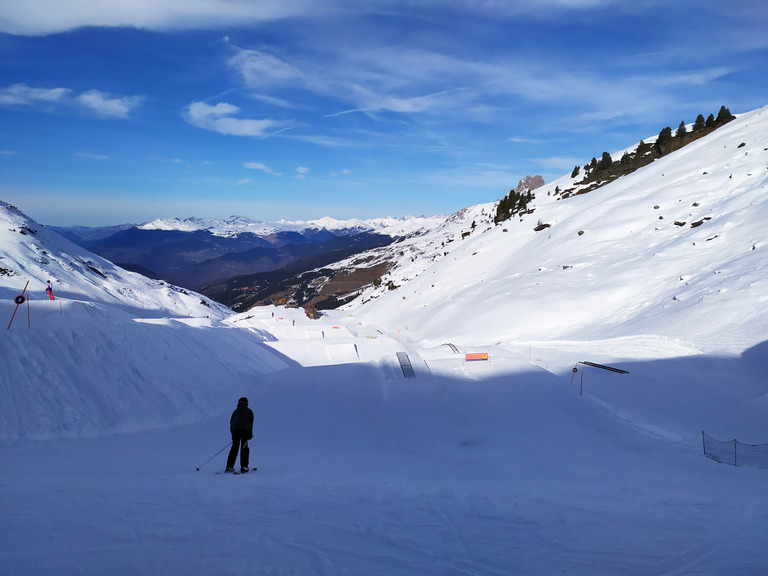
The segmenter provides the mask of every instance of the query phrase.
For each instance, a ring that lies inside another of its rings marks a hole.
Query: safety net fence
[[[702,431],[704,454],[708,457],[722,463],[730,464],[736,466],[749,466],[761,468],[768,468],[768,444],[748,444],[740,442],[736,439],[729,441],[722,441],[712,438]]]

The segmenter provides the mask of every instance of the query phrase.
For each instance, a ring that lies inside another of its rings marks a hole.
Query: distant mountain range
[[[329,231],[337,235],[353,235],[365,232],[380,233],[395,237],[404,236],[442,222],[444,216],[429,217],[419,216],[420,217],[408,216],[400,218],[388,217],[363,220],[362,219],[339,220],[328,217],[305,221],[294,221],[282,220],[271,222],[256,221],[242,216],[232,216],[226,219],[190,217],[183,219],[175,218],[155,220],[136,226],[143,230],[174,230],[187,232],[206,231],[218,236],[230,236],[249,233],[264,237],[283,232],[301,232],[324,230]]]
[[[75,227],[50,227],[78,245],[126,269],[206,294],[232,307],[255,302],[253,294],[264,290],[264,281],[258,275],[269,274],[267,282],[274,282],[342,259],[363,251],[388,245],[398,239],[433,228],[444,221],[444,217],[418,217],[340,220],[330,218],[308,221],[259,222],[238,215],[225,219],[200,218],[160,219],[138,225],[126,224],[101,228]]]

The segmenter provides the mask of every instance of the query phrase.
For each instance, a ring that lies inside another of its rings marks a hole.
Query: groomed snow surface
[[[298,309],[265,307],[234,315],[196,295],[128,273],[74,246],[0,202],[0,267],[14,272],[0,274],[0,459],[0,574],[221,575],[755,575],[768,573],[768,469],[721,464],[703,455],[702,430],[716,439],[768,443],[768,361],[764,226],[768,212],[768,109],[744,115],[693,146],[682,151],[586,196],[542,202],[531,220],[474,232],[397,289],[311,321]],[[240,396],[247,396],[256,416],[250,463],[259,470],[245,475],[224,475],[230,415]],[[683,205],[688,212],[712,217],[699,227],[681,226]],[[405,378],[397,354],[406,354],[416,377]],[[579,363],[596,362],[629,371],[623,375]],[[532,233],[538,218],[553,225],[548,232]],[[17,308],[14,301],[28,280],[27,301]],[[45,281],[52,280],[57,300],[46,300]],[[488,353],[488,360],[468,361],[467,353]]]

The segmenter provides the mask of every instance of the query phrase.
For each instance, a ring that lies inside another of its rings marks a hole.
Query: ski
[[[234,471],[232,472],[218,471],[214,473],[218,475],[221,474],[229,474],[236,475],[245,474],[249,472],[253,472],[257,470],[256,466],[255,468],[250,468],[249,471],[243,472]]]

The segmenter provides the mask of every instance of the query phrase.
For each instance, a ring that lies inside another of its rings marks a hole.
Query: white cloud
[[[235,56],[230,59],[229,64],[240,73],[246,86],[256,89],[262,89],[270,85],[283,84],[303,79],[304,75],[299,69],[285,62],[270,54],[251,50],[240,50]]]
[[[160,30],[208,29],[269,21],[294,15],[305,14],[325,9],[323,4],[315,4],[307,0],[260,0],[256,2],[249,0],[164,0],[160,2],[125,0],[111,0],[100,2],[88,0],[26,0],[0,3],[0,32],[21,35],[42,35],[60,32],[86,26],[117,27],[131,27]],[[307,10],[315,5],[314,11]]]
[[[297,107],[295,104],[284,98],[282,98],[264,94],[249,94],[249,96],[255,100],[261,101],[267,104],[283,108],[288,108],[292,109]]]
[[[327,115],[331,117],[353,112],[366,112],[389,111],[399,113],[418,113],[427,111],[440,105],[440,96],[453,92],[453,89],[420,96],[402,97],[385,94],[378,94],[360,86],[355,86],[352,92],[356,98],[359,108]]]
[[[244,162],[242,167],[249,169],[262,171],[268,174],[276,176],[282,176],[282,172],[276,172],[266,165],[261,163],[255,162]]]
[[[303,180],[308,172],[309,172],[311,168],[299,166],[296,170],[297,173],[296,178]]]
[[[654,78],[650,78],[649,81],[663,87],[677,84],[695,86],[706,85],[734,71],[726,67],[716,67],[714,68],[691,71],[686,71],[675,74],[671,73]]]
[[[48,104],[61,102],[67,99],[72,91],[65,88],[55,88],[51,89],[39,88],[33,88],[26,85],[17,83],[0,90],[0,105],[7,106],[32,106],[42,103]]]
[[[288,108],[296,107],[290,100],[270,92],[288,88],[296,88],[349,103],[350,107],[338,112],[324,115],[330,117],[356,112],[371,113],[382,111],[402,113],[420,113],[456,105],[451,102],[455,94],[466,89],[461,86],[444,90],[431,91],[424,86],[453,84],[466,77],[467,65],[462,65],[453,58],[427,51],[387,48],[350,54],[330,49],[322,58],[314,60],[311,69],[306,69],[299,59],[293,62],[262,50],[238,49],[227,64],[241,76],[243,86],[252,92],[251,96],[272,105]]]
[[[110,159],[110,156],[100,154],[86,153],[82,152],[77,154],[77,156],[82,158],[94,160],[106,160]]]
[[[359,3],[342,0],[232,0],[164,0],[160,1],[112,0],[97,2],[90,0],[19,0],[0,3],[0,32],[21,35],[42,35],[56,33],[86,26],[111,27],[131,27],[164,31],[173,30],[226,28],[236,26],[244,26],[297,16],[311,19],[322,14],[337,14],[341,11],[350,11],[356,8],[371,13],[383,11],[413,10],[414,6],[409,2],[386,0],[368,0],[361,9]],[[618,0],[445,0],[439,3],[440,8],[450,7],[475,13],[482,12],[505,17],[526,13],[546,18],[563,11],[590,9],[621,5]],[[654,3],[649,0],[642,2],[636,0],[633,5]]]
[[[268,119],[259,120],[238,118],[234,117],[241,110],[237,106],[224,102],[220,102],[213,106],[203,102],[192,102],[184,113],[183,117],[190,125],[228,135],[248,136],[261,138],[270,136],[282,123]]]
[[[110,95],[94,89],[81,94],[76,97],[76,101],[82,106],[92,111],[98,116],[104,118],[108,117],[123,118],[128,118],[130,112],[140,104],[142,100],[140,96],[122,97],[113,97]]]
[[[539,144],[544,142],[544,140],[540,139],[525,137],[515,136],[507,138],[507,141],[512,143],[533,144]]]
[[[143,98],[139,96],[115,97],[95,89],[77,95],[69,88],[36,88],[17,83],[0,90],[0,106],[59,107],[66,107],[77,108],[93,114],[100,118],[128,118],[132,110],[141,104]]]

